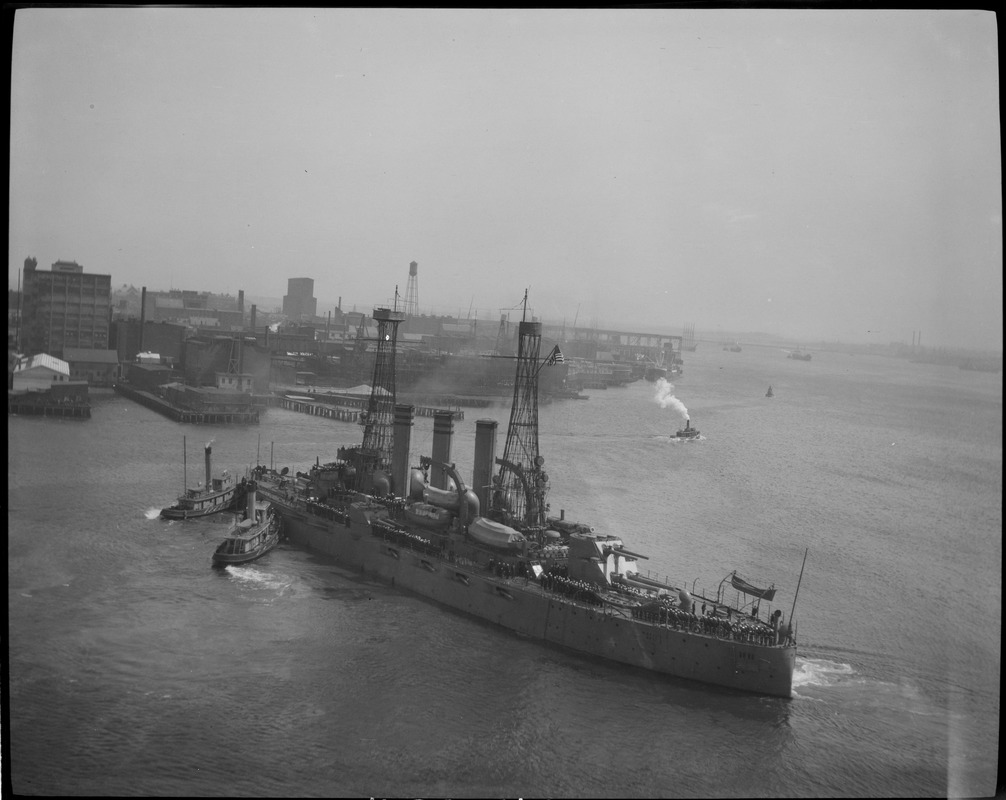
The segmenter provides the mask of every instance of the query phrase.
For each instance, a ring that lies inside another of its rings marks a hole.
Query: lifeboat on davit
[[[506,525],[481,517],[477,517],[468,525],[468,532],[476,541],[489,546],[514,551],[520,551],[525,547],[527,539],[521,533]]]

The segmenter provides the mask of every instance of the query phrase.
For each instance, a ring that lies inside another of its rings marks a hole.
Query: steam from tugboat
[[[689,413],[683,402],[678,399],[674,394],[674,385],[665,379],[661,378],[656,383],[656,394],[653,400],[658,403],[662,409],[670,407],[677,411],[687,423],[689,418]]]

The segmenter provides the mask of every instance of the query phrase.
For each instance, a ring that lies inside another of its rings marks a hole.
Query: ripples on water
[[[645,567],[712,592],[732,568],[776,582],[787,615],[805,546],[811,549],[797,607],[801,646],[792,701],[741,695],[581,658],[515,637],[357,576],[287,544],[252,564],[213,569],[209,559],[226,526],[212,519],[170,523],[157,516],[182,488],[181,437],[188,437],[190,479],[201,473],[203,441],[214,437],[214,466],[240,471],[257,460],[302,470],[360,436],[359,427],[271,409],[261,426],[201,429],[177,425],[117,397],[99,398],[88,423],[11,418],[8,473],[11,756],[16,790],[30,793],[266,795],[843,796],[939,796],[994,775],[1001,619],[1001,384],[921,365],[825,354],[810,364],[747,348],[743,354],[695,354],[676,387],[703,439],[686,443],[669,437],[681,420],[653,401],[654,386],[643,383],[541,408],[542,448],[552,480],[551,509],[623,536],[628,547],[652,555]],[[474,422],[457,423],[453,455],[462,476],[471,474]],[[428,452],[433,421],[417,419],[412,451]]]

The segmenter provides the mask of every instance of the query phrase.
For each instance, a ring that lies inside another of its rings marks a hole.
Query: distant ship
[[[770,598],[748,584],[729,584],[750,600],[729,601],[722,582],[715,594],[704,595],[640,574],[639,563],[648,557],[627,549],[618,535],[595,532],[592,526],[549,514],[546,498],[550,483],[538,445],[537,376],[545,360],[539,359],[542,323],[525,319],[520,322],[512,405],[502,457],[496,457],[496,421],[477,421],[472,489],[468,488],[449,460],[453,421],[448,412],[435,416],[431,456],[420,457],[418,466],[409,466],[413,407],[395,404],[395,343],[402,312],[374,309],[380,333],[363,445],[339,449],[337,459],[294,475],[257,465],[253,476],[261,492],[278,508],[288,540],[328,555],[344,566],[524,636],[582,653],[668,675],[766,695],[791,697],[796,652],[795,627],[780,611],[758,611]]]
[[[774,395],[773,389],[771,385],[770,384],[766,393],[766,397],[773,397]]]
[[[666,379],[668,375],[668,369],[665,367],[652,364],[646,366],[644,373],[644,379],[650,382],[654,382],[660,379]]]
[[[686,425],[684,429],[679,429],[675,435],[676,438],[683,439],[690,439],[697,438],[700,434],[699,430],[691,427],[689,419],[686,419]]]
[[[798,360],[810,361],[812,357],[810,353],[805,353],[800,350],[796,350],[789,353],[787,358]]]

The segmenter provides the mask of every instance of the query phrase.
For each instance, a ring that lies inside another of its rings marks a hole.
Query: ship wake
[[[242,583],[257,588],[261,588],[274,591],[281,595],[291,586],[293,581],[289,577],[280,576],[249,566],[228,565],[224,568],[228,574]]]
[[[829,687],[848,682],[855,672],[850,664],[843,663],[820,659],[798,657],[793,675],[793,685],[795,694],[797,689],[803,687]]]

